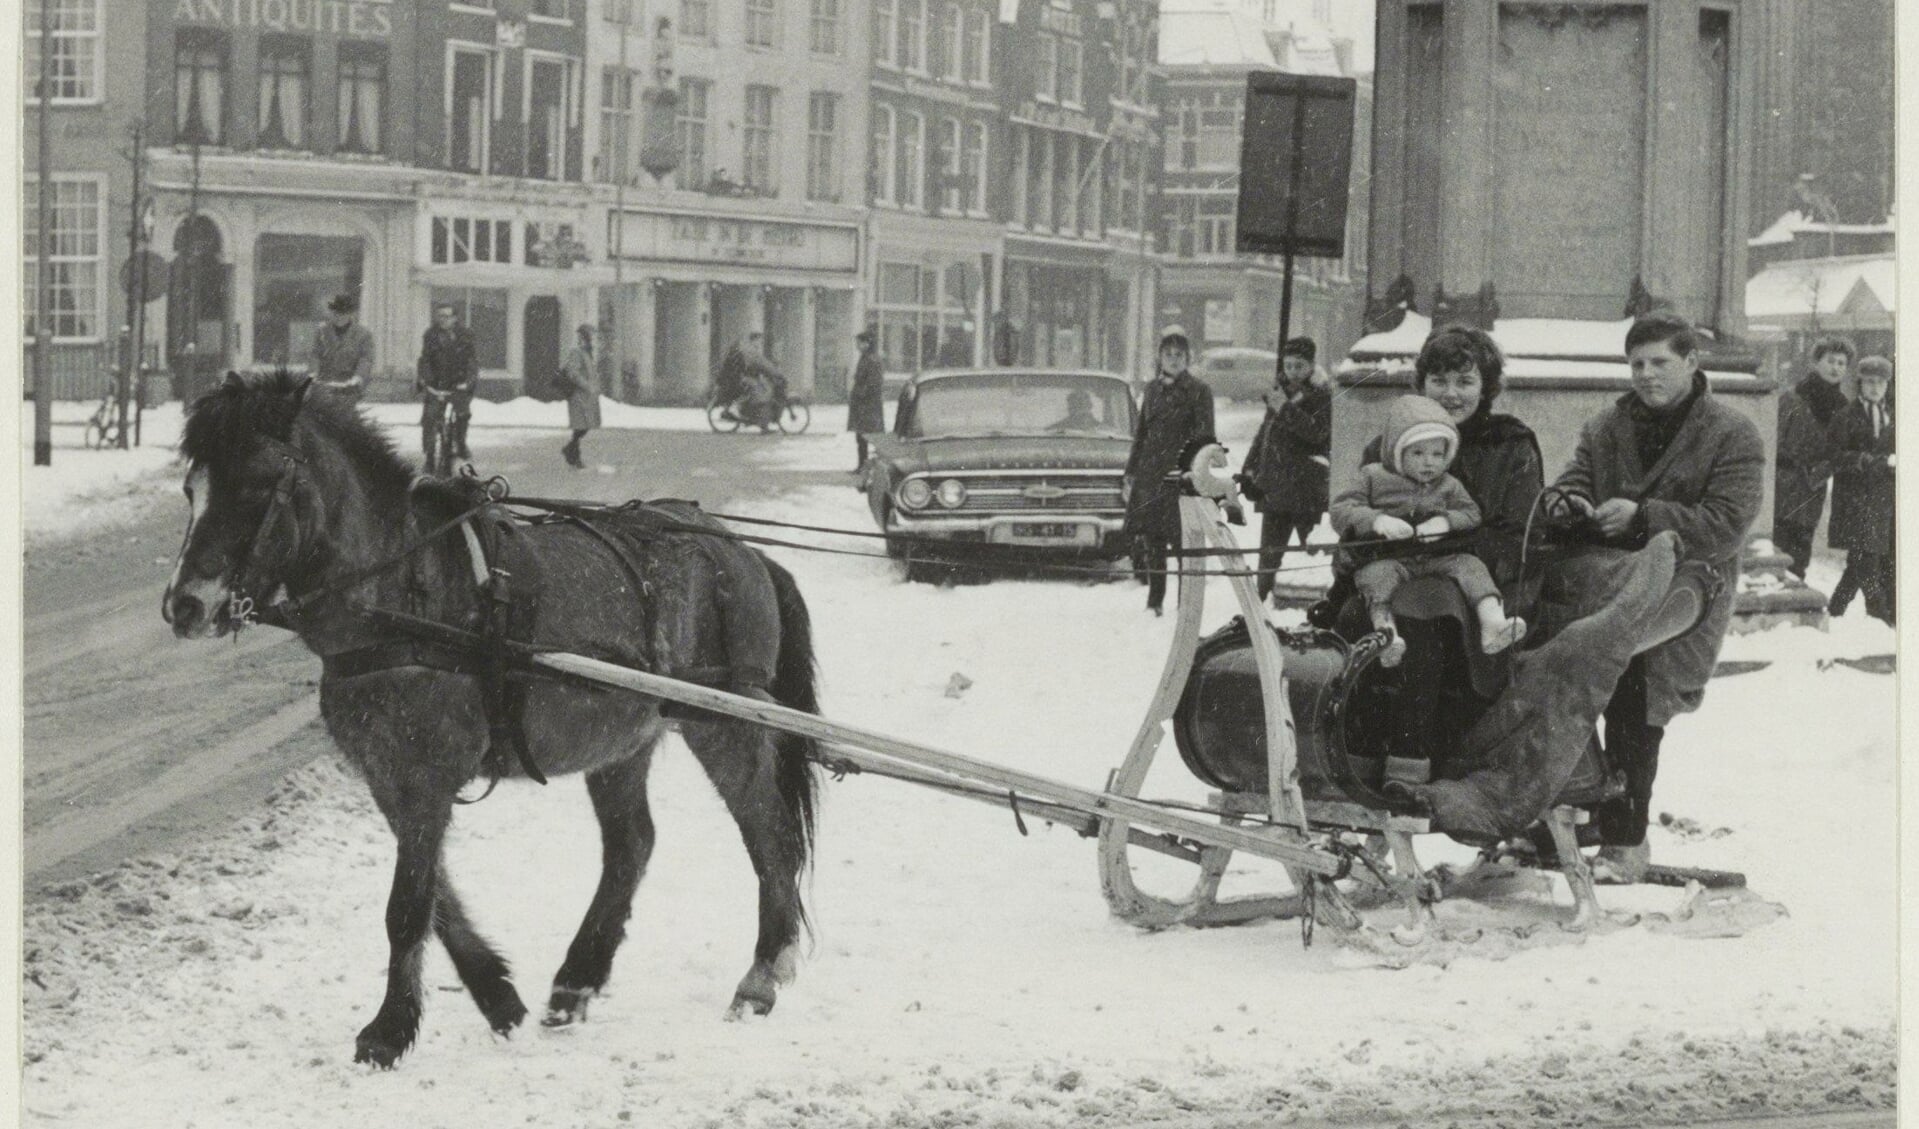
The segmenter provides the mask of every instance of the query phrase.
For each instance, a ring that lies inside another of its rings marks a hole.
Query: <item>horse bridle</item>
[[[229,599],[228,615],[243,625],[254,622],[257,617],[257,604],[250,592],[256,577],[264,563],[268,534],[274,530],[283,511],[291,506],[300,468],[306,461],[305,455],[288,442],[262,435],[259,440],[266,449],[280,458],[281,468],[266,510],[249,545],[247,553],[235,575]]]

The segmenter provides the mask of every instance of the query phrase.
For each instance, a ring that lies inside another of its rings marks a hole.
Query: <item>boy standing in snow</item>
[[[1331,503],[1332,522],[1343,539],[1378,538],[1401,540],[1469,530],[1481,524],[1480,509],[1459,481],[1446,472],[1459,445],[1458,432],[1439,403],[1418,395],[1401,396],[1390,408],[1380,441],[1381,461],[1362,466],[1359,480]],[[1483,562],[1468,553],[1450,553],[1437,556],[1377,559],[1358,569],[1354,576],[1376,630],[1391,632],[1394,624],[1390,601],[1398,587],[1413,576],[1439,575],[1452,579],[1475,608],[1479,622],[1481,647],[1487,654],[1503,650],[1522,638],[1527,627],[1522,619],[1507,616],[1497,587]],[[1405,642],[1395,634],[1380,661],[1385,666],[1396,666],[1405,653]]]

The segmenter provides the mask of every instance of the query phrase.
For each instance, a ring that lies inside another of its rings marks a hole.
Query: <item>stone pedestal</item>
[[[1370,274],[1376,300],[1397,284],[1420,313],[1487,326],[1498,317],[1604,321],[1662,303],[1726,337],[1741,333],[1756,62],[1769,0],[1645,0],[1611,3],[1379,0]],[[1372,331],[1389,328],[1390,309],[1375,303]]]

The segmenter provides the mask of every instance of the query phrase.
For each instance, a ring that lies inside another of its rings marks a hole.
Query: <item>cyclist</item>
[[[723,417],[758,425],[763,431],[770,430],[787,404],[788,381],[763,352],[763,334],[755,329],[730,347],[721,363],[716,382],[720,398],[727,404]]]
[[[470,332],[458,321],[456,308],[450,303],[435,305],[432,326],[425,332],[416,372],[416,390],[423,395],[423,447],[430,461],[433,454],[432,439],[436,412],[447,402],[452,405],[452,417],[445,436],[454,458],[471,459],[466,439],[477,372],[475,346]]]

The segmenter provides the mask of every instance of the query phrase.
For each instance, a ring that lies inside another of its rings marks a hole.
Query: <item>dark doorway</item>
[[[176,233],[174,241],[175,265],[171,273],[168,309],[168,354],[177,396],[187,403],[212,388],[226,363],[230,266],[223,261],[223,242],[217,227],[205,215],[194,215]]]
[[[560,302],[557,296],[542,295],[529,298],[526,304],[524,317],[522,378],[525,386],[550,386],[555,382],[560,362],[561,328],[562,319]]]

